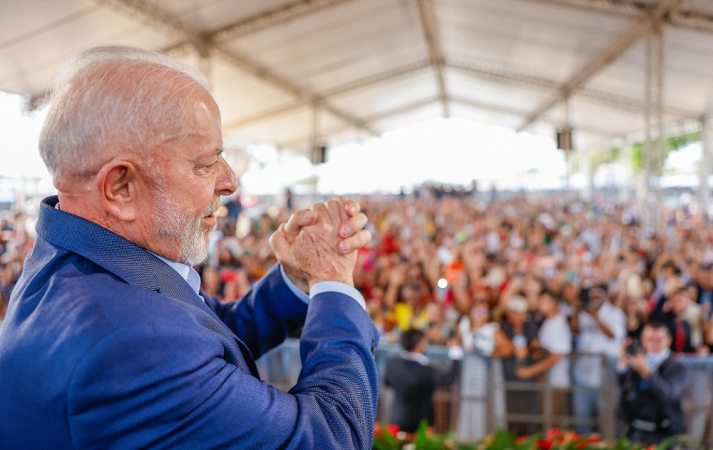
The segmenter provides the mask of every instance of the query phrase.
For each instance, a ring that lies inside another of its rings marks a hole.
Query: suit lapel
[[[80,255],[132,285],[159,293],[191,306],[200,310],[197,315],[202,325],[226,338],[232,344],[228,347],[226,356],[229,362],[240,367],[246,372],[257,376],[257,369],[248,349],[191,288],[185,280],[172,268],[148,251],[118,235],[88,220],[54,209],[58,198],[52,197],[42,202],[42,213],[37,224],[37,233],[50,242]],[[47,232],[51,227],[52,235]]]

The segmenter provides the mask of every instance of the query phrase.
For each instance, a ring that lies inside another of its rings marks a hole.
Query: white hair
[[[51,95],[52,104],[40,135],[39,147],[42,159],[56,182],[66,177],[86,179],[96,174],[103,164],[122,153],[144,154],[150,162],[150,150],[168,139],[182,139],[192,132],[194,124],[185,122],[189,104],[196,92],[208,90],[208,82],[205,76],[196,69],[161,53],[125,46],[110,46],[89,49],[76,56],[61,71]]]

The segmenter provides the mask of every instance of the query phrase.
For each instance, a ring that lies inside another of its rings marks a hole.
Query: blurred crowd
[[[623,347],[638,339],[647,321],[663,322],[670,328],[672,353],[708,354],[713,346],[713,233],[684,210],[664,211],[659,233],[647,233],[641,225],[640,213],[635,204],[618,204],[606,199],[588,203],[549,196],[535,202],[522,195],[504,199],[478,197],[469,191],[430,190],[414,195],[359,199],[370,221],[367,227],[374,237],[369,246],[359,250],[354,284],[364,295],[369,313],[386,341],[397,342],[402,332],[413,328],[424,331],[433,345],[458,345],[486,356],[506,358],[505,376],[512,380],[532,380],[547,376],[554,387],[565,387],[572,383],[595,386],[602,381],[595,364],[583,361],[573,368],[564,356],[574,351],[601,354],[616,360]],[[276,262],[268,242],[270,234],[290,216],[293,198],[290,194],[287,206],[258,212],[243,210],[237,197],[229,199],[222,212],[218,230],[213,234],[208,261],[199,267],[205,292],[227,302],[238,299]],[[0,319],[33,242],[22,215],[5,216],[0,225]]]
[[[513,354],[516,348],[532,343],[553,306],[564,319],[576,348],[579,312],[594,313],[604,308],[602,315],[621,318],[625,331],[612,330],[622,342],[638,338],[645,323],[652,317],[670,324],[674,340],[671,351],[707,354],[713,346],[713,232],[700,227],[682,210],[666,212],[661,234],[644,233],[636,206],[603,201],[591,203],[553,199],[529,201],[523,196],[504,200],[478,199],[460,192],[433,192],[418,196],[398,196],[385,199],[359,199],[370,221],[367,226],[373,237],[370,245],[359,251],[354,285],[364,294],[368,310],[385,339],[396,343],[402,331],[413,328],[426,331],[432,344],[459,343],[470,350],[496,356]],[[205,292],[228,302],[238,299],[276,262],[269,246],[268,237],[292,212],[286,207],[274,208],[248,218],[232,198],[226,206],[217,231],[213,234],[208,261],[199,268]],[[33,241],[22,214],[4,217],[0,223],[0,296],[9,297]]]
[[[11,214],[9,213],[4,216],[0,216],[0,324],[1,324],[6,312],[10,295],[22,271],[24,261],[33,244],[33,240],[26,229],[26,222],[24,214]]]
[[[587,312],[590,316],[604,308],[606,316],[618,316],[625,330],[617,336],[621,341],[638,338],[645,322],[652,317],[672,324],[673,352],[708,353],[712,343],[711,308],[713,285],[713,235],[702,229],[683,210],[667,213],[664,234],[645,233],[640,224],[639,213],[635,207],[603,202],[590,204],[552,200],[531,203],[523,198],[487,203],[467,199],[445,198],[438,202],[426,199],[362,202],[371,222],[372,244],[360,252],[355,279],[356,286],[364,293],[370,313],[387,339],[395,340],[400,332],[409,328],[427,329],[433,343],[446,344],[491,323],[506,325],[489,328],[511,334],[514,327],[526,335],[535,333],[553,309],[567,320],[567,328],[579,335],[578,312]],[[476,351],[497,354],[506,343],[499,332],[491,332],[491,341],[475,342]]]

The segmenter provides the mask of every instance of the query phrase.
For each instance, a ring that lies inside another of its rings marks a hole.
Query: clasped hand
[[[317,203],[308,210],[298,210],[270,237],[270,244],[278,260],[283,266],[288,277],[297,287],[307,293],[314,284],[324,281],[337,281],[353,286],[353,275],[356,262],[356,250],[368,244],[371,238],[370,233],[363,229],[367,222],[365,214],[361,212],[360,203],[341,197],[336,197],[324,203]]]

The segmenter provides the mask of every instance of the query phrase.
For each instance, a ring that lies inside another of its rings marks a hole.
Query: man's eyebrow
[[[195,162],[197,164],[204,158],[215,156],[218,157],[224,152],[224,148],[216,148],[209,152],[208,150],[207,152],[196,155],[193,159],[190,159]]]

